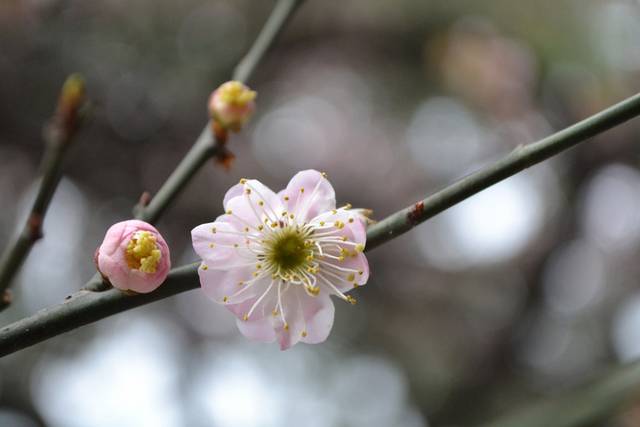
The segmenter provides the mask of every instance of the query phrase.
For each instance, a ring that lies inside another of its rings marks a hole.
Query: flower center
[[[294,229],[290,229],[279,235],[274,238],[266,255],[266,259],[282,274],[286,274],[291,272],[304,265],[308,256],[312,252],[306,247],[304,237]]]
[[[159,262],[161,258],[161,252],[157,245],[155,235],[147,231],[137,231],[128,244],[125,253],[125,258],[129,268],[136,269],[145,273],[155,273]]]

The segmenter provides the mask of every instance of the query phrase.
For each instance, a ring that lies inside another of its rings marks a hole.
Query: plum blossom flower
[[[145,222],[137,220],[128,220],[112,225],[108,230],[102,243],[96,252],[95,257],[99,272],[116,288],[142,293],[148,293],[160,286],[165,279],[171,267],[170,254],[167,244],[156,228]]]
[[[209,99],[209,112],[212,118],[224,128],[234,131],[239,131],[242,126],[250,117],[255,109],[255,100],[257,93],[251,90],[245,85],[238,81],[230,81],[223,84],[212,93]]]
[[[215,301],[226,306],[237,318],[238,328],[247,338],[264,342],[278,341],[283,351],[299,342],[320,343],[326,339],[333,325],[334,307],[330,296],[334,295],[352,304],[357,301],[346,292],[366,284],[369,276],[369,265],[363,252],[366,242],[366,220],[361,210],[351,210],[349,205],[336,209],[335,193],[325,174],[311,169],[295,174],[286,188],[277,194],[256,180],[243,179],[226,193],[223,203],[225,212],[213,222],[201,225],[191,230],[194,249],[202,259],[199,271],[201,285],[206,295]]]

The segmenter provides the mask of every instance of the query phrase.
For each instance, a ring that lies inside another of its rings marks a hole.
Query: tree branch
[[[541,162],[590,138],[640,115],[640,94],[637,94],[567,128],[537,142],[516,148],[511,154],[491,165],[473,173],[417,203],[393,214],[378,223],[370,229],[367,244],[367,248],[373,248],[404,233],[428,219],[481,191],[531,166]]]
[[[402,234],[427,219],[465,199],[518,172],[630,119],[640,114],[640,95],[636,95],[549,137],[535,143],[519,148],[503,159],[462,179],[429,197],[386,218],[367,230],[367,250],[372,249]],[[99,293],[83,290],[71,296],[62,304],[42,310],[34,315],[0,329],[0,356],[7,355],[55,336],[114,314],[198,287],[197,263],[172,270],[164,284],[150,294],[130,295],[114,289]]]
[[[54,116],[44,130],[43,135],[46,147],[40,167],[41,178],[36,197],[32,205],[22,230],[13,243],[5,250],[0,261],[0,310],[5,308],[11,303],[11,296],[8,290],[15,276],[35,243],[42,238],[42,227],[47,210],[61,177],[61,170],[64,156],[74,137],[78,128],[80,120],[80,111],[85,103],[85,89],[84,80],[78,75],[74,75],[68,77],[61,90]]]
[[[189,151],[157,192],[154,197],[148,200],[148,193],[144,193],[143,199],[134,208],[133,212],[136,219],[142,220],[153,224],[158,221],[165,211],[205,163],[216,156],[225,152],[225,147],[214,137],[213,123],[209,121]],[[245,82],[249,79],[262,59],[293,14],[305,0],[279,0],[253,44],[245,56],[240,60],[233,73],[233,79]],[[83,290],[98,292],[107,290],[112,287],[103,281],[100,275],[97,273],[84,285]]]
[[[256,67],[275,40],[282,31],[284,27],[293,14],[305,0],[280,0],[276,5],[266,23],[247,54],[240,61],[233,72],[233,80],[247,82],[251,77]]]
[[[152,223],[156,222],[165,210],[185,187],[201,166],[221,152],[223,147],[215,141],[212,131],[212,125],[210,121],[202,131],[200,135],[190,150],[167,180],[159,190],[147,206],[138,205],[134,210],[135,218]],[[233,79],[245,82],[249,79],[262,59],[293,14],[304,0],[279,0],[247,54],[240,60],[233,73]]]

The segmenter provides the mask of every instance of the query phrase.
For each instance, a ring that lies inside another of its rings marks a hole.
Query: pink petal
[[[281,350],[285,350],[293,346],[301,340],[303,332],[305,331],[306,325],[302,308],[299,294],[305,291],[299,286],[295,285],[291,285],[287,291],[282,296],[282,310],[287,327],[285,329],[285,324],[282,319],[282,315],[275,316],[274,324],[275,330]]]
[[[306,221],[324,211],[335,209],[335,192],[329,181],[319,172],[315,170],[306,170],[298,173],[291,179],[285,190],[279,193],[289,212],[292,212],[300,221]],[[289,197],[288,201],[283,200],[285,196]]]
[[[325,266],[321,267],[320,272],[330,272],[331,274],[324,274],[324,277],[332,283],[336,288],[342,292],[347,292],[357,287],[363,286],[367,283],[369,276],[369,266],[365,254],[359,253],[355,256],[348,256],[342,261],[330,259],[324,260],[329,264],[334,265],[341,269],[348,269],[355,270],[354,272],[342,271],[338,269]],[[348,280],[350,273],[354,275],[354,281]],[[340,276],[339,280],[336,276]]]
[[[307,336],[301,338],[302,342],[313,344],[324,342],[327,338],[332,328],[334,319],[334,306],[328,294],[321,292],[317,297],[311,297],[306,294],[300,296],[304,318],[306,323],[306,328]]]
[[[243,231],[230,222],[226,221],[216,221],[216,222],[200,225],[193,229],[191,233],[192,237],[192,243],[195,251],[203,260],[209,268],[218,269],[230,269],[250,263],[254,256],[247,248],[247,239],[242,235]]]
[[[249,285],[246,284],[240,285],[240,282],[246,283],[253,278],[252,273],[254,269],[250,267],[242,267],[229,270],[223,270],[208,268],[206,270],[201,267],[198,270],[201,286],[204,292],[208,297],[221,304],[237,304],[252,298],[255,299],[257,294],[260,290],[264,291],[264,284],[256,282]],[[248,286],[248,289],[243,288]],[[227,296],[227,301],[224,300]]]
[[[327,225],[335,223],[337,221],[344,223],[344,228],[340,229],[336,227],[324,230],[328,231],[334,230],[336,236],[342,237],[346,237],[353,243],[365,245],[366,243],[366,226],[359,216],[352,213],[348,210],[342,209],[325,212],[313,218],[310,222],[312,224],[319,225],[320,222],[325,222]]]
[[[244,321],[240,319],[236,319],[237,326],[241,333],[247,338],[255,341],[268,343],[273,342],[276,338],[276,334],[272,323],[272,319],[268,317],[263,317],[258,319]]]
[[[259,226],[276,222],[280,219],[285,208],[276,195],[267,187],[255,180],[247,180],[244,185],[244,192],[226,201],[226,211],[230,221],[236,220],[243,227],[248,226],[254,229]]]
[[[235,315],[238,319],[243,319],[248,313],[257,301],[261,299],[249,318],[249,320],[254,320],[272,316],[272,312],[276,305],[276,289],[274,285],[269,291],[269,286],[272,280],[265,280],[256,285],[252,291],[253,292],[253,296],[241,302],[233,304],[226,304],[225,307]]]
[[[227,205],[228,201],[237,196],[239,196],[243,194],[244,190],[244,185],[240,183],[238,183],[230,188],[226,193],[223,200],[223,206],[225,211],[229,210],[228,209]]]
[[[275,317],[275,330],[281,350],[285,350],[293,346],[300,341],[313,344],[325,341],[332,329],[334,317],[334,306],[328,294],[323,292],[316,296],[309,296],[301,286],[291,286],[282,297],[285,317],[288,326],[286,330],[280,316]]]

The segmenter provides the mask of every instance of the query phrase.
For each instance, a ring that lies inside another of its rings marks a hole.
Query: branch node
[[[421,201],[416,203],[412,206],[407,214],[407,219],[411,225],[416,225],[420,223],[422,219],[422,217],[424,210],[424,203],[425,202]]]
[[[43,215],[34,212],[28,217],[27,223],[28,237],[31,242],[34,243],[43,237],[42,229],[43,219]]]
[[[150,192],[146,191],[144,191],[141,195],[139,199],[138,205],[141,207],[145,207],[148,206],[152,198]]]
[[[0,309],[3,309],[7,307],[12,303],[13,299],[13,295],[11,291],[12,290],[5,290],[2,295],[0,299]]]

